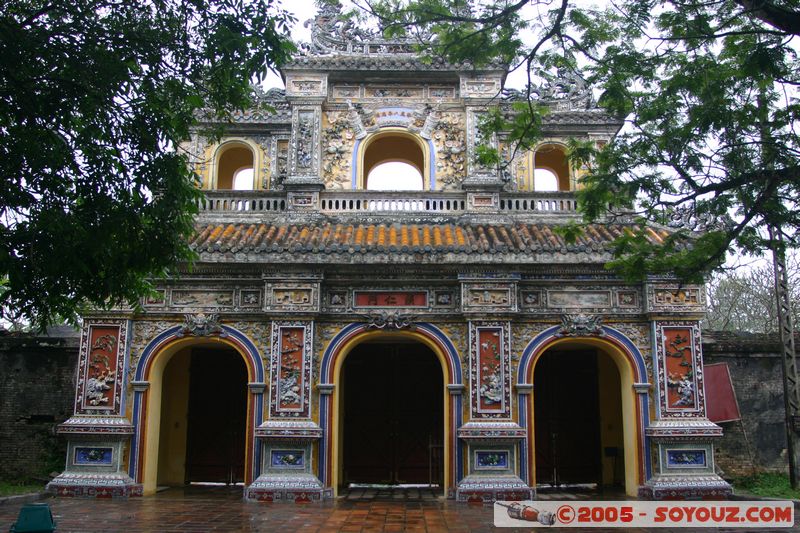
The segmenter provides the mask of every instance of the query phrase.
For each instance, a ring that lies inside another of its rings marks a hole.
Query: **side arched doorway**
[[[590,346],[573,345],[546,350],[537,362],[534,372],[535,468],[537,488],[588,485],[602,489],[611,487],[622,488],[624,483],[625,461],[620,376],[615,364],[603,351]]]
[[[639,488],[649,476],[648,449],[643,433],[649,419],[647,369],[642,355],[631,340],[616,329],[604,326],[592,336],[564,336],[561,327],[555,326],[542,332],[527,345],[520,359],[518,378],[521,423],[527,427],[526,449],[523,455],[526,480],[531,486],[580,484],[619,485],[630,496],[637,496]],[[533,394],[526,393],[532,385]]]
[[[196,345],[181,350],[174,354],[166,364],[163,375],[158,451],[158,471],[157,482],[159,486],[177,486],[194,483],[216,483],[235,484],[245,482],[245,469],[247,409],[247,369],[240,355],[232,348]]]
[[[263,393],[261,388],[252,389],[252,384],[263,384],[264,372],[256,348],[248,338],[233,328],[222,325],[218,334],[203,336],[186,336],[183,326],[176,326],[161,333],[147,345],[137,363],[134,379],[133,419],[135,431],[132,443],[129,475],[142,485],[144,495],[153,494],[160,485],[178,485],[194,481],[250,484],[258,475],[260,455],[254,441],[254,430],[263,413]]]

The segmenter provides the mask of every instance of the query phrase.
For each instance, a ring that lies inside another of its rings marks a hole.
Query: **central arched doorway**
[[[360,343],[348,353],[341,370],[341,392],[339,396],[341,469],[339,490],[345,490],[354,485],[370,484],[391,485],[426,485],[438,490],[444,490],[445,381],[441,364],[435,353],[425,344],[408,339],[388,337]]]

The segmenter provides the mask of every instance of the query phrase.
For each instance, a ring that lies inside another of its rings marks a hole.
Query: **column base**
[[[472,503],[490,503],[496,501],[515,501],[532,500],[535,495],[535,490],[529,487],[517,476],[506,476],[470,475],[461,480],[458,484],[456,491],[456,500]]]
[[[715,474],[690,476],[686,475],[656,475],[639,488],[638,495],[640,499],[651,500],[728,500],[732,493],[732,486]]]
[[[100,498],[125,498],[142,496],[142,485],[136,483],[128,475],[116,473],[99,473],[95,474],[78,472],[64,472],[51,481],[46,487],[46,491],[58,496],[69,497]]]
[[[299,503],[319,501],[333,498],[332,488],[325,488],[316,476],[312,474],[278,475],[274,474],[264,474],[255,480],[245,491],[245,501],[264,502],[283,501]]]

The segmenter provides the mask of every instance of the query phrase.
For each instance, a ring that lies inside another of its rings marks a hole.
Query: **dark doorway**
[[[601,462],[598,387],[597,354],[592,350],[553,351],[542,355],[535,368],[534,384],[536,475],[536,485],[600,484],[601,479]]]
[[[232,350],[206,349],[198,348],[192,350],[190,366],[186,467],[186,482],[209,482],[236,483],[244,481],[244,467],[246,444],[247,392],[247,370],[241,356]]]
[[[440,485],[443,471],[443,377],[440,363],[433,352],[424,345],[408,343],[365,343],[354,348],[345,361],[342,373],[343,394],[341,416],[343,427],[343,478],[345,488],[353,483],[376,484],[427,484]]]

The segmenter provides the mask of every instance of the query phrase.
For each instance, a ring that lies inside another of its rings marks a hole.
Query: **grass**
[[[29,484],[17,482],[0,481],[0,497],[34,493],[40,492],[44,489],[44,485],[40,484]]]
[[[790,484],[788,475],[776,473],[767,473],[765,472],[734,480],[734,486],[737,490],[741,490],[748,493],[759,496],[775,498],[800,499],[800,490],[792,489]]]

